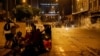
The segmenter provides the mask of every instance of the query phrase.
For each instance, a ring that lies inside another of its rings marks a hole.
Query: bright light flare
[[[32,28],[31,26],[27,26],[26,29],[27,32],[31,32]]]
[[[64,52],[64,49],[61,47],[59,47],[59,50],[62,52]]]
[[[23,3],[26,3],[26,0],[22,0]]]
[[[76,26],[72,25],[70,26],[73,28]]]
[[[55,1],[58,2],[58,0]]]
[[[66,26],[66,30],[69,30],[68,26],[67,28]]]
[[[77,0],[78,3],[80,0]]]
[[[73,28],[75,28],[75,25],[71,25],[70,27],[67,27],[64,29],[69,30]]]

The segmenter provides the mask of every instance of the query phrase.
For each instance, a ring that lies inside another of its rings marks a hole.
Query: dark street
[[[100,0],[0,0],[0,56],[100,56]]]

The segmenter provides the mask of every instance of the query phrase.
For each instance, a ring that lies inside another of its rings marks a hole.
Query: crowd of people
[[[25,36],[22,36],[22,32],[20,31],[16,32],[16,29],[19,28],[19,25],[18,25],[12,21],[8,19],[4,26],[5,40],[6,38],[6,40],[4,48],[8,48],[12,49],[13,56],[17,56],[15,55],[20,54],[22,56],[37,56],[42,53],[46,51],[45,49],[46,45],[44,45],[44,42],[49,43],[47,40],[47,42],[42,39],[49,40],[45,38],[42,38],[47,35],[50,36],[50,37],[52,36],[49,34],[51,34],[50,30],[51,32],[50,27],[48,30],[48,27],[46,28],[42,31],[39,30],[41,29],[37,29],[35,24],[33,23],[31,23],[32,30],[29,32],[26,31],[26,32]],[[45,35],[43,35],[42,32],[44,32],[45,30],[45,33],[47,34]],[[46,32],[48,32],[50,33],[47,33]]]

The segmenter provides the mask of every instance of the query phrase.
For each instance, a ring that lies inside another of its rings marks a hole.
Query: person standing
[[[4,26],[4,32],[6,41],[4,47],[5,48],[10,48],[11,46],[12,40],[16,31],[16,29],[18,26],[16,28],[16,24],[13,22],[8,18]]]
[[[11,28],[11,20],[9,19],[8,18],[4,26],[4,32],[6,41],[5,44],[4,48],[9,48],[9,47],[11,44],[11,30],[10,32]]]

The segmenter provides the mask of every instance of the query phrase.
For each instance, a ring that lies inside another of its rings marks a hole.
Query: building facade
[[[90,23],[89,11],[88,13],[89,9],[89,0],[73,0],[72,3],[73,1],[72,10],[72,17],[76,26],[82,26],[87,25],[87,27]]]
[[[100,22],[100,0],[90,0],[90,8],[89,12],[91,17],[91,21],[93,24],[96,23]]]
[[[96,21],[100,21],[99,17],[100,19],[100,0],[73,0],[72,3],[73,1],[72,12],[72,17],[74,21],[74,23],[78,26],[90,26],[92,24],[98,22]]]
[[[58,1],[54,0],[40,0],[42,1],[39,0],[39,7],[41,10],[42,18],[41,16],[42,21],[46,22],[50,22],[58,20],[57,19],[58,14],[59,16],[59,7],[58,9],[59,6]]]

